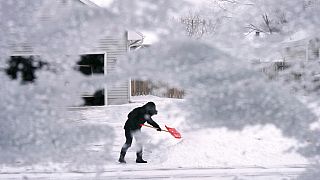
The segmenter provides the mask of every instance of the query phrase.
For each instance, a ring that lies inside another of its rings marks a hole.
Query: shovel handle
[[[148,128],[158,129],[150,125],[144,124],[140,124],[141,126],[150,127]],[[169,131],[165,129],[161,129],[161,131],[169,132]]]

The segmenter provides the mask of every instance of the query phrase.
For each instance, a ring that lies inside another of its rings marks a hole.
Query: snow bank
[[[218,129],[205,129],[186,132],[183,133],[183,140],[173,145],[169,145],[165,151],[162,150],[157,154],[161,157],[166,157],[164,161],[160,164],[164,166],[185,167],[242,167],[255,166],[272,167],[302,164],[307,164],[308,162],[305,158],[295,152],[297,142],[292,139],[284,138],[279,129],[278,129],[273,126],[256,126],[254,127],[249,127],[240,132],[236,132],[230,131],[224,128]]]

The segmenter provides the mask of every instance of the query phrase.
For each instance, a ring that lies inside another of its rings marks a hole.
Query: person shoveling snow
[[[136,162],[137,163],[147,163],[147,161],[143,160],[142,155],[142,146],[140,132],[141,134],[141,129],[142,125],[146,122],[154,127],[157,131],[161,131],[162,129],[161,130],[160,126],[150,117],[157,114],[156,106],[154,102],[149,102],[144,105],[144,106],[133,109],[128,115],[128,119],[125,124],[124,129],[125,129],[125,133],[126,141],[121,150],[120,155],[119,162],[122,163],[126,163],[125,158],[124,160],[127,151],[131,146],[133,138],[134,136],[138,145],[138,149],[136,155],[137,155]]]

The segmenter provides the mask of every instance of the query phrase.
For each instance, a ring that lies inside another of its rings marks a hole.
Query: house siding
[[[107,36],[101,39],[98,44],[97,50],[99,51],[103,51],[107,53],[106,75],[114,73],[118,59],[118,57],[125,55],[128,50],[127,37],[127,33],[123,33],[122,36]],[[106,101],[108,105],[114,105],[128,103],[129,101],[129,93],[130,89],[129,84],[129,80],[128,80],[117,83],[118,84],[114,86],[109,86],[107,85],[106,89],[108,90],[106,91],[107,97]]]
[[[34,54],[34,52],[33,48],[30,43],[24,42],[26,43],[10,43],[9,46],[10,50],[12,55],[29,55]]]

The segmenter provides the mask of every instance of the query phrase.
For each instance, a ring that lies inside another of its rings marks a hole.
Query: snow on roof
[[[142,40],[143,38],[143,44],[152,44],[158,41],[159,41],[159,40],[158,36],[154,33],[149,31],[144,31],[140,32],[128,30],[128,39],[131,40]]]
[[[87,5],[91,7],[100,7],[98,5],[93,2],[89,0],[77,0],[80,1],[82,3]]]
[[[140,40],[144,37],[143,34],[139,33],[140,32],[128,30],[128,39],[131,40]]]
[[[288,38],[283,41],[283,43],[287,43],[301,41],[307,39],[309,36],[306,34],[308,33],[302,30],[299,31],[294,33]]]
[[[114,0],[89,0],[92,2],[101,7],[109,7]]]

